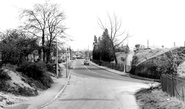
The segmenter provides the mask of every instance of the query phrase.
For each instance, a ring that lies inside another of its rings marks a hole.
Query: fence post
[[[166,91],[169,95],[170,93],[169,92],[169,87],[171,84],[169,80],[170,79],[171,79],[169,75],[169,78],[167,74],[166,83],[166,87],[167,85],[166,89],[167,87]],[[170,85],[169,86],[169,84],[170,84]],[[171,96],[172,95],[170,95],[170,96]]]
[[[182,100],[184,101],[184,90],[183,89],[184,89],[182,85]]]
[[[161,73],[160,79],[161,83],[162,91],[164,91],[163,88],[163,83],[164,85],[162,75]]]
[[[172,76],[172,96],[174,97],[175,96],[174,91],[174,82],[173,73]]]

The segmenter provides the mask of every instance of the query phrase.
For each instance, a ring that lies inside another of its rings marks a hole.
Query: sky
[[[149,42],[149,47],[161,47],[162,45],[165,47],[174,47],[174,41],[176,46],[184,46],[185,38],[185,0],[50,0],[50,2],[59,4],[61,9],[65,14],[66,18],[64,23],[67,28],[66,33],[73,37],[73,41],[68,42],[72,49],[77,50],[82,50],[93,49],[93,43],[94,35],[98,36],[98,37],[102,35],[103,31],[98,24],[98,19],[99,17],[102,21],[104,23],[108,22],[107,19],[108,12],[111,17],[114,13],[122,22],[122,26],[120,31],[125,31],[133,37],[131,37],[123,43],[128,45],[133,48],[137,44],[141,44],[147,46],[147,39]],[[46,0],[2,0],[0,4],[0,11],[1,15],[0,20],[0,31],[4,31],[11,28],[17,28],[22,22],[19,18],[20,10],[23,9],[32,8],[34,4],[39,3],[44,3]],[[124,35],[118,38],[121,39],[125,37]]]

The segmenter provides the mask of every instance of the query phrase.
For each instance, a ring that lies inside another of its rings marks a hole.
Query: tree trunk
[[[42,36],[42,45],[43,57],[42,56],[44,63],[45,61],[45,56],[46,58],[45,54],[46,50],[45,52],[45,45],[44,47],[45,41],[45,34],[43,29],[42,33],[43,31]]]
[[[50,45],[47,50],[47,54],[46,59],[47,59],[46,61],[48,64],[51,60],[51,50]]]
[[[118,63],[117,60],[116,54],[116,50],[114,44],[112,40],[110,40],[111,42],[113,53],[114,60],[116,64]]]
[[[117,60],[115,47],[113,47],[113,52],[114,58],[116,65],[118,63]]]

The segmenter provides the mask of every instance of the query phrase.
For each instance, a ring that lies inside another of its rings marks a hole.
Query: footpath
[[[65,89],[67,86],[70,78],[70,70],[68,70],[68,73],[69,75],[66,79],[66,69],[63,63],[58,65],[63,69],[62,76],[59,78],[53,77],[53,81],[54,81],[53,85],[48,89],[44,91],[42,91],[39,95],[35,97],[31,97],[31,99],[25,102],[21,103],[6,107],[3,108],[8,109],[40,109],[48,105],[58,98]]]

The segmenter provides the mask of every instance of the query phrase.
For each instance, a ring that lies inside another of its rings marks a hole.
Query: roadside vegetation
[[[32,9],[23,9],[21,15],[20,13],[21,21],[24,23],[19,28],[15,29],[10,29],[0,33],[0,91],[3,93],[10,93],[15,95],[28,96],[34,96],[38,95],[39,91],[41,91],[50,88],[53,82],[52,77],[56,76],[56,63],[54,59],[52,59],[56,57],[56,49],[61,48],[63,43],[57,42],[56,38],[61,39],[67,39],[67,36],[65,36],[65,26],[62,24],[65,18],[64,13],[60,11],[60,8],[58,4],[54,4],[46,1],[44,4],[35,4]],[[0,106],[2,106],[1,103],[8,102],[1,94],[0,96]],[[59,45],[56,47],[56,43]]]
[[[184,61],[185,61],[185,57],[184,52],[185,54],[185,48],[183,47],[176,47],[178,48],[160,49],[152,49],[140,50],[136,52],[133,58],[132,65],[132,69],[130,73],[136,75],[143,77],[145,77],[155,79],[160,79],[161,74],[165,74],[176,75],[180,76],[180,75],[177,71],[178,66]]]
[[[182,77],[180,76],[185,74],[180,73],[178,67],[185,61],[185,57],[184,52],[185,54],[185,48],[183,47],[173,47],[175,48],[165,49],[145,49],[137,50],[133,59],[132,67],[133,67],[130,73],[136,75],[143,77],[145,77],[155,79],[160,79],[160,78],[162,74],[167,75],[171,77]],[[137,101],[140,106],[141,109],[167,109],[184,109],[185,105],[183,101],[179,99],[178,99],[174,96],[176,95],[170,96],[171,92],[163,92],[162,88],[160,87],[174,87],[170,89],[173,89],[179,87],[180,87],[178,83],[176,84],[175,85],[173,79],[164,84],[161,82],[160,86],[153,88],[152,87],[148,89],[143,89],[139,91],[135,94],[136,96]],[[169,86],[170,82],[174,84],[173,86]]]
[[[155,87],[147,89],[142,89],[140,90],[135,94],[137,102],[140,107],[140,109],[184,109],[185,107],[185,103],[184,105],[183,101],[176,99],[178,98],[172,97],[171,97],[166,93],[161,90],[161,86],[156,86],[158,87]]]

